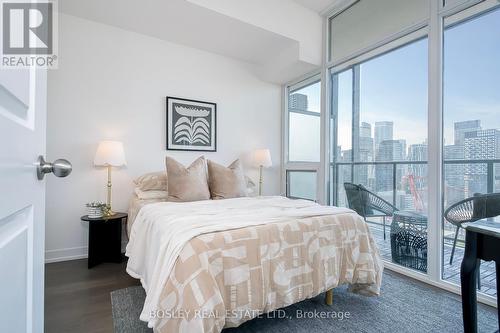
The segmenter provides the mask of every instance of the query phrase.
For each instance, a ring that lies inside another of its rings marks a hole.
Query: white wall
[[[95,200],[105,200],[105,171],[93,167],[92,162],[99,141],[105,139],[123,140],[128,164],[128,168],[113,171],[113,205],[116,211],[126,211],[133,188],[132,180],[143,173],[164,169],[164,157],[168,154],[187,165],[202,153],[196,152],[166,152],[165,147],[165,95],[217,102],[217,152],[204,154],[207,158],[226,164],[256,148],[267,147],[271,149],[274,167],[265,171],[265,194],[278,194],[281,133],[281,90],[279,86],[260,81],[252,73],[249,65],[220,56],[74,17],[62,14],[60,18],[59,39],[59,69],[49,71],[48,94],[47,160],[66,158],[73,163],[73,173],[67,178],[47,177],[46,244],[46,260],[50,261],[86,257],[88,224],[79,220],[85,212],[84,203]],[[257,170],[248,169],[248,174],[256,181]]]

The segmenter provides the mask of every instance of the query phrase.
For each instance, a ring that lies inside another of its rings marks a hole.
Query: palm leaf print
[[[195,144],[193,143],[210,144],[210,124],[204,117],[209,116],[209,110],[201,109],[175,105],[174,110],[181,116],[174,125],[174,140],[178,143]]]

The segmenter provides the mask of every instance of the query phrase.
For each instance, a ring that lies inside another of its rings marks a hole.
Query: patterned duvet
[[[147,321],[156,332],[219,332],[225,327],[234,327],[261,314],[307,299],[342,284],[349,284],[352,291],[370,296],[379,294],[383,267],[378,250],[366,224],[360,216],[347,209],[321,206],[305,200],[292,200],[280,197],[261,197],[187,203],[160,203],[147,205],[142,208],[133,224],[127,249],[129,274],[141,280],[147,296],[141,319]]]

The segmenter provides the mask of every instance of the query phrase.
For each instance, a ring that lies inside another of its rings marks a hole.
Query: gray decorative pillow
[[[142,191],[167,191],[167,175],[165,171],[161,171],[159,172],[154,172],[145,174],[141,176],[134,180],[134,182],[137,188]]]
[[[208,160],[208,168],[209,186],[212,199],[224,199],[242,197],[247,196],[246,179],[239,159],[234,161],[230,166],[225,167],[212,161]]]
[[[206,165],[205,159],[203,156],[194,161],[188,168],[185,167],[174,159],[167,156],[166,159],[166,167],[168,178],[168,201],[181,202],[197,201],[210,199],[210,194],[207,180]]]

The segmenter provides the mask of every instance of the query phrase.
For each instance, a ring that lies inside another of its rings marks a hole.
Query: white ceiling
[[[340,0],[292,0],[299,4],[316,12],[319,13],[323,11],[340,2]]]
[[[290,70],[290,78],[281,71],[275,78],[268,69],[264,80],[281,83],[314,68],[318,64],[309,64],[301,60],[300,41],[285,34],[260,27],[185,0],[143,0],[139,1],[131,0],[61,0],[59,4],[60,12],[150,36],[229,57],[255,65],[257,74],[263,73],[262,68],[269,68],[270,59],[279,66],[280,62],[275,60],[277,55],[284,55],[287,60],[286,67],[294,61],[298,63],[296,71]],[[272,68],[277,72],[282,68]],[[320,52],[320,44],[317,51]],[[293,53],[291,57],[288,53]]]
[[[158,1],[154,0],[129,1],[117,0],[62,0],[60,4],[60,10],[64,13],[110,25],[180,44],[227,56],[254,64],[259,64],[265,61],[269,53],[279,52],[283,49],[291,46],[295,41],[248,24],[243,24],[239,21],[181,0]]]

